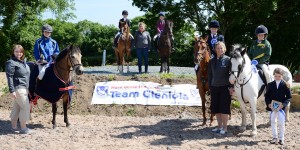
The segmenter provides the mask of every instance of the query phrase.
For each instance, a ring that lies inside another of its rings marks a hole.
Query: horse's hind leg
[[[166,58],[167,60],[166,59],[167,63],[167,72],[168,74],[170,70],[169,66],[170,68],[170,61],[169,57]]]
[[[130,72],[129,67],[130,57],[131,51],[129,48],[126,53],[126,58],[127,70],[128,74]]]
[[[163,73],[163,57],[160,58],[161,62],[160,72],[158,73]]]
[[[66,123],[66,127],[69,127],[70,125],[69,121],[68,120],[67,109],[68,111],[68,96],[65,96],[63,99],[63,103],[64,117],[64,122]]]
[[[53,128],[54,129],[57,127],[56,122],[56,116],[57,108],[57,104],[56,103],[52,103],[52,108],[53,118],[52,122]]]
[[[285,111],[284,109],[286,116],[286,125],[290,124],[289,123],[289,113],[290,107],[290,103],[285,107]]]

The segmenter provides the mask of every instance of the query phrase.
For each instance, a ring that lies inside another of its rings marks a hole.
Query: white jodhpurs
[[[280,140],[284,140],[285,124],[285,112],[283,110],[279,110],[278,112],[275,111],[271,112],[270,116],[272,132],[273,138],[279,138]],[[278,125],[279,130],[279,134],[278,136],[277,127],[277,123]]]

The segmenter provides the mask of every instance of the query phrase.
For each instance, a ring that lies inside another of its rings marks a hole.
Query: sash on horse
[[[31,87],[29,88],[31,96],[30,100],[36,100],[40,97],[46,100],[51,103],[55,103],[60,100],[63,95],[65,92],[69,92],[68,103],[70,104],[73,91],[75,87],[72,82],[65,83],[62,79],[60,79],[58,74],[54,67],[54,64],[51,64],[46,70],[43,80],[39,81],[39,83],[35,85],[37,86]],[[37,77],[38,73],[35,73],[37,74],[31,76],[30,82],[35,82]],[[38,69],[37,64],[34,68],[33,72],[39,72],[38,71]]]

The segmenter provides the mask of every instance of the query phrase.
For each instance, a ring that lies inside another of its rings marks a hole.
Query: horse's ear
[[[247,51],[245,47],[242,47],[241,50],[241,54],[243,57],[246,52]]]
[[[209,37],[208,35],[204,38],[205,42],[207,42]]]

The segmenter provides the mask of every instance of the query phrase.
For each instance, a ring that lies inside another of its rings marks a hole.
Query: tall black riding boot
[[[142,71],[142,67],[140,66],[138,66],[139,73],[143,72]]]

